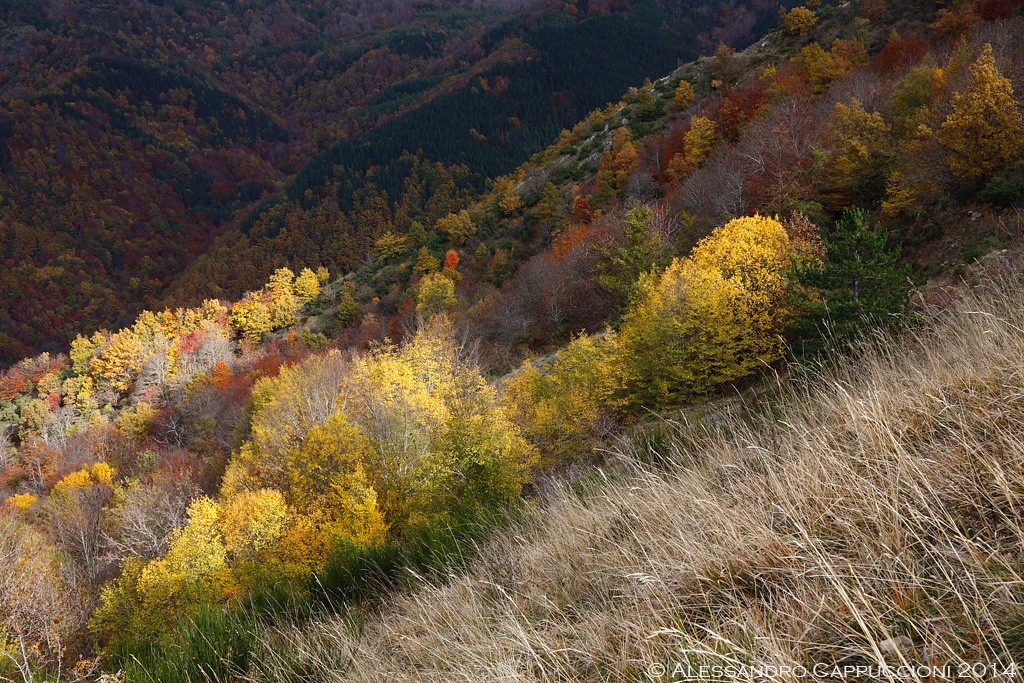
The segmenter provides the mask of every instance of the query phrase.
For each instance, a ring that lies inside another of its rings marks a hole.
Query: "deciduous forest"
[[[721,39],[742,47],[774,20],[774,6],[716,1],[687,7],[652,0],[575,3],[550,2],[228,3],[153,2],[95,3],[54,1],[4,3],[0,15],[0,278],[8,305],[0,311],[0,359],[8,364],[37,351],[58,351],[82,330],[125,325],[144,308],[199,304],[203,295],[235,297],[259,284],[275,267],[312,265],[347,270],[356,266],[389,225],[404,231],[413,220],[429,223],[468,203],[489,179],[508,172],[595,108],[617,98],[628,86],[662,74]]]
[[[1024,5],[1018,0],[863,0],[838,4],[599,2],[189,3],[8,3],[0,13],[0,228],[5,259],[0,272],[0,455],[0,681],[671,680],[675,661],[759,665],[1010,665],[1024,654],[1020,371],[1024,213]]]

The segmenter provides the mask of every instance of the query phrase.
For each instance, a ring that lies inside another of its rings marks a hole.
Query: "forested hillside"
[[[199,303],[194,294],[238,296],[278,266],[322,265],[345,271],[365,259],[369,245],[389,223],[404,231],[411,220],[431,221],[466,204],[487,178],[506,172],[546,145],[556,133],[628,88],[712,47],[719,38],[743,45],[775,19],[773,6],[715,1],[681,8],[648,0],[581,3],[544,2],[240,3],[154,2],[6,2],[0,10],[0,279],[7,305],[0,309],[0,362],[7,364],[39,350],[57,351],[81,331],[126,324],[143,308]],[[589,78],[582,69],[600,70],[603,78]],[[209,251],[183,278],[182,271]]]
[[[364,133],[372,148],[344,140],[310,157],[253,206],[244,205],[179,282],[194,304],[141,311],[120,328],[82,329],[67,348],[22,359],[0,375],[0,675],[16,680],[87,680],[105,672],[128,681],[376,680],[607,680],[642,676],[680,647],[748,662],[845,661],[844,657],[996,662],[1020,654],[1017,404],[1024,157],[1024,15],[1019,0],[863,2],[775,9],[781,25],[739,52],[726,45],[631,88],[561,132],[525,162],[436,157],[473,152],[436,134],[434,102],[477,90],[475,102],[489,103],[501,81],[486,73]],[[539,52],[548,32],[644,21],[658,6],[644,3],[619,16],[576,5],[509,18],[492,37]],[[424,146],[387,163],[371,156],[420,115]],[[497,156],[502,127],[497,113],[477,142]],[[316,244],[352,259],[331,271]],[[822,370],[825,354],[852,355],[838,370]],[[507,68],[534,69],[545,60],[535,55]],[[524,118],[535,98],[522,89]]]

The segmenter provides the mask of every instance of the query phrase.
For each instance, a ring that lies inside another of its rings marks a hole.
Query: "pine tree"
[[[653,84],[648,78],[637,93],[635,108],[636,117],[641,121],[650,121],[656,118],[662,113],[653,92],[654,88]]]
[[[428,237],[426,229],[421,222],[415,220],[409,225],[408,238],[414,245],[423,243]]]
[[[340,301],[337,313],[337,317],[340,324],[344,327],[349,325],[353,320],[355,316],[357,305],[354,297],[355,287],[351,281],[347,281],[342,284],[340,296]]]
[[[796,280],[805,287],[795,289],[795,305],[805,313],[804,317],[793,321],[789,328],[790,336],[795,337],[804,352],[821,351],[820,335],[826,333],[840,344],[847,343],[870,328],[893,320],[907,309],[909,266],[899,265],[900,249],[889,246],[889,234],[878,225],[871,226],[869,212],[860,208],[846,210],[831,232],[822,236],[828,254],[823,261],[798,265],[793,269]]]
[[[421,247],[418,253],[416,262],[413,268],[414,272],[421,275],[437,271],[441,265],[437,258],[432,255],[426,247]]]

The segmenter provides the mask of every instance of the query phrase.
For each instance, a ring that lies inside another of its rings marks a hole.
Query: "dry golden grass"
[[[777,665],[992,662],[1024,661],[1024,585],[1021,578],[1024,527],[1024,294],[1019,281],[1005,280],[966,292],[952,308],[914,338],[875,343],[855,360],[837,363],[813,383],[796,384],[776,407],[755,418],[727,417],[712,427],[681,423],[623,446],[619,465],[586,487],[561,487],[543,501],[527,522],[483,547],[468,573],[396,598],[359,630],[339,619],[269,632],[258,656],[270,679],[345,681],[524,681],[647,680],[651,665],[695,662]]]

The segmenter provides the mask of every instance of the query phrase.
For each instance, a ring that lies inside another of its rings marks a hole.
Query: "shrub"
[[[1024,207],[1024,158],[1010,164],[991,178],[981,192],[982,199],[990,203],[1003,206]]]
[[[556,466],[575,460],[592,451],[608,428],[607,404],[613,387],[610,351],[611,347],[602,339],[589,336],[579,336],[573,340],[548,363],[540,367],[526,361],[520,370],[503,383],[501,398],[510,415],[541,455],[541,465]]]

